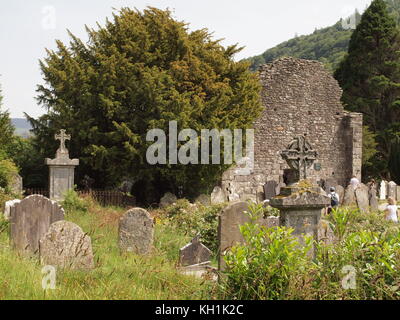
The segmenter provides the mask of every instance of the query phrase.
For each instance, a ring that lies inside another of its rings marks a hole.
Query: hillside
[[[30,135],[30,131],[32,128],[30,124],[26,119],[22,118],[15,118],[11,119],[12,124],[15,128],[16,135],[17,134],[25,137]]]
[[[353,30],[348,30],[344,29],[341,20],[334,25],[323,29],[316,30],[310,35],[299,36],[282,43],[277,46],[266,51],[263,54],[245,59],[251,62],[251,68],[254,72],[263,64],[271,62],[276,59],[281,57],[288,56],[305,59],[317,60],[323,63],[327,68],[333,72],[336,68],[347,52],[350,39]],[[387,0],[388,8],[393,17],[400,23],[400,0]],[[357,23],[360,18],[357,14]]]

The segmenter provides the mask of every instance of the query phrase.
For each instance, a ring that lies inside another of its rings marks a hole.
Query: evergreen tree
[[[215,184],[226,166],[179,165],[150,166],[146,160],[146,150],[152,143],[146,142],[146,134],[150,129],[159,128],[168,133],[169,121],[178,121],[178,130],[190,128],[198,132],[202,129],[242,129],[250,127],[261,110],[259,95],[260,85],[257,76],[249,72],[247,63],[234,61],[232,56],[240,50],[236,45],[225,48],[205,29],[189,32],[186,24],[173,19],[169,11],[148,8],[142,12],[124,8],[102,27],[98,25],[96,30],[88,28],[89,42],[85,43],[72,34],[69,46],[57,41],[58,48],[57,52],[47,51],[48,57],[40,63],[46,85],[38,87],[38,101],[49,111],[39,119],[29,118],[33,126],[39,151],[49,157],[53,157],[58,144],[54,140],[54,133],[63,127],[74,137],[68,146],[72,155],[81,158],[78,174],[86,174],[95,179],[96,187],[114,187],[125,178],[133,179],[141,200],[147,197],[146,202],[158,201],[163,192],[171,191],[183,196],[193,197]]]
[[[400,117],[400,56],[399,52],[400,46],[400,34],[395,21],[389,14],[385,2],[381,0],[374,0],[362,16],[361,21],[351,37],[348,54],[342,62],[335,75],[344,91],[342,99],[348,110],[360,112],[364,115],[364,124],[376,135],[377,151],[373,158],[364,163],[364,168],[368,176],[375,175],[383,175],[390,179],[389,167],[388,163],[393,156],[392,151],[396,150],[392,146],[399,131]],[[397,180],[400,184],[400,176]]]
[[[12,140],[14,133],[14,128],[12,125],[9,113],[7,110],[3,110],[2,107],[2,102],[3,98],[1,88],[0,86],[0,153],[2,153],[4,158],[10,144]]]

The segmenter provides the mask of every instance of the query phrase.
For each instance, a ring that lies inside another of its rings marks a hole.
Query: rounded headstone
[[[161,198],[160,203],[160,207],[163,208],[164,208],[173,204],[178,200],[176,196],[173,194],[168,192]]]
[[[205,206],[209,206],[211,203],[211,197],[204,194],[203,194],[199,196],[198,196],[195,201],[195,203],[199,203]]]
[[[154,220],[146,210],[139,208],[134,208],[125,213],[124,216],[120,219],[119,226],[119,246],[122,251],[128,252],[132,252],[138,254],[148,254],[152,248],[154,237]]]
[[[91,241],[91,238],[86,234],[85,234],[79,226],[73,223],[66,221],[60,221],[52,224],[46,234],[40,239],[40,260],[42,265],[50,265],[64,268],[82,270],[89,270],[94,268],[94,259]]]

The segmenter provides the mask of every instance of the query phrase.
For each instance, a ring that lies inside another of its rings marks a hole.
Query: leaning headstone
[[[125,213],[125,215],[120,219],[119,226],[119,246],[122,251],[131,252],[138,254],[148,254],[152,248],[154,237],[154,220],[146,210],[139,208],[134,208]]]
[[[356,198],[358,207],[362,212],[367,213],[369,212],[369,199],[368,188],[364,185],[360,185],[355,191]]]
[[[160,203],[160,207],[163,208],[167,207],[173,204],[178,200],[176,196],[173,194],[168,192],[161,198]]]
[[[343,206],[355,206],[357,205],[356,200],[355,191],[355,187],[351,184],[346,188],[343,201]]]
[[[199,203],[205,206],[209,206],[211,203],[211,197],[203,194],[199,196],[198,196],[195,201],[195,203]]]
[[[18,174],[15,174],[12,179],[11,188],[11,192],[16,195],[22,194],[23,190],[23,181],[22,177]]]
[[[387,196],[387,182],[383,180],[383,182],[382,180],[380,184],[379,195],[379,199],[382,200],[386,200]]]
[[[244,243],[244,239],[240,231],[240,226],[246,223],[250,222],[250,217],[244,212],[249,210],[248,203],[244,202],[239,202],[230,205],[224,209],[222,211],[219,217],[218,239],[219,241],[219,270],[224,270],[226,265],[225,262],[224,257],[227,251],[231,249],[235,245]]]
[[[211,257],[212,253],[209,249],[200,242],[199,236],[196,236],[189,244],[184,247],[180,249],[180,257],[179,262],[180,266],[190,266],[194,265],[203,264],[211,261]]]
[[[377,212],[379,209],[379,204],[377,196],[377,192],[375,187],[371,187],[369,190],[368,194],[369,198],[369,202],[370,208],[372,212]]]
[[[5,220],[10,220],[11,214],[11,209],[15,204],[20,202],[22,200],[17,199],[16,200],[12,200],[5,202],[4,215]]]
[[[270,200],[277,195],[276,193],[278,184],[277,183],[276,181],[268,181],[264,186],[265,199],[268,200]]]
[[[39,195],[34,195],[26,198],[12,206],[10,212],[10,222],[11,226],[10,231],[10,236],[12,247],[16,250],[21,253],[30,255],[38,253],[39,247],[39,242],[43,235],[48,231],[51,224],[58,221],[64,220],[64,209],[56,202]]]
[[[388,184],[388,197],[390,197],[394,199],[396,199],[397,193],[397,184],[395,182],[391,181]]]
[[[335,188],[336,192],[339,196],[339,203],[342,204],[343,204],[344,200],[345,191],[344,187],[340,185],[336,185]]]
[[[94,259],[91,241],[91,238],[86,234],[85,234],[79,226],[73,223],[65,221],[59,221],[52,224],[46,234],[40,239],[40,261],[42,265],[50,265],[61,268],[65,268],[77,270],[89,270],[94,268]]]
[[[217,204],[222,204],[228,201],[223,190],[221,187],[217,186],[218,187],[215,187],[211,195],[211,203],[212,205]]]

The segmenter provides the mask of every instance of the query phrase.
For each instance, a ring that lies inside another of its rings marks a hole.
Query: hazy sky
[[[66,29],[70,30],[79,37],[86,39],[84,25],[94,26],[96,22],[103,23],[106,17],[111,16],[113,9],[128,6],[142,9],[148,5],[163,9],[170,8],[174,13],[174,17],[189,23],[191,29],[207,28],[215,33],[215,38],[224,38],[224,44],[233,44],[238,43],[246,48],[236,57],[239,59],[263,53],[267,49],[291,38],[296,34],[300,35],[312,33],[317,28],[329,26],[352,13],[357,8],[362,12],[372,0],[211,0],[98,0],[0,0],[0,80],[4,97],[4,105],[11,113],[11,117],[22,117],[24,112],[36,117],[45,111],[35,103],[36,87],[42,79],[37,61],[45,56],[45,48],[55,49],[55,38],[66,42],[68,39]]]

